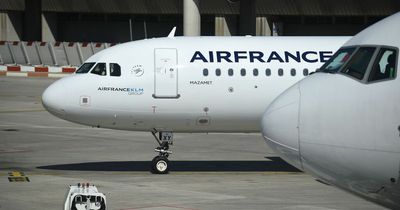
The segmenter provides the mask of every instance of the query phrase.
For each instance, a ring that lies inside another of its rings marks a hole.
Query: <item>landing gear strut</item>
[[[151,173],[156,174],[167,174],[169,171],[169,162],[168,158],[171,153],[172,155],[172,153],[169,149],[169,145],[173,145],[173,136],[172,132],[161,132],[153,131],[151,132],[154,137],[159,145],[155,150],[158,154],[158,156],[154,157],[151,164]],[[159,134],[157,137],[157,133]]]

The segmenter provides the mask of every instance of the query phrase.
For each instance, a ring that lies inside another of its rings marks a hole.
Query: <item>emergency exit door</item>
[[[158,98],[179,98],[178,89],[178,79],[177,56],[177,49],[169,48],[160,48],[154,50],[155,56],[154,55],[155,62],[155,81],[154,85],[155,87],[153,97]]]

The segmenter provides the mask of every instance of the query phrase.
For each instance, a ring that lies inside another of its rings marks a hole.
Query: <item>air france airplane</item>
[[[363,31],[350,40],[316,73],[302,80],[280,95],[267,109],[262,120],[262,132],[266,142],[280,154],[286,161],[316,177],[323,182],[335,185],[367,199],[393,209],[400,209],[400,80],[398,76],[400,39],[400,12],[377,23]]]
[[[152,162],[152,170],[156,173],[168,173],[168,164],[169,146],[173,137],[172,132],[260,132],[260,119],[268,104],[280,93],[327,61],[342,44],[350,38],[346,37],[174,37],[173,30],[168,37],[137,41],[118,45],[99,52],[91,57],[71,76],[58,80],[46,89],[42,97],[44,107],[51,113],[60,118],[77,123],[91,126],[114,129],[151,132],[159,144],[156,150],[159,154]]]

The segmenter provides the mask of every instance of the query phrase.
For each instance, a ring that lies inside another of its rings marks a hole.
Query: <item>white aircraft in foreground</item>
[[[361,32],[349,41],[316,73],[302,80],[280,95],[267,109],[262,120],[262,132],[267,144],[273,148],[287,161],[298,168],[309,173],[325,183],[332,184],[372,201],[393,209],[400,209],[400,78],[398,78],[400,37],[400,12],[377,23]]]
[[[169,148],[172,138],[172,132],[260,132],[260,120],[268,104],[283,91],[319,67],[330,58],[337,49],[347,41],[350,37],[173,37],[173,30],[169,37],[138,41],[122,44],[104,50],[90,57],[77,71],[74,75],[58,80],[46,89],[42,97],[44,107],[55,116],[73,122],[91,126],[114,129],[151,132],[160,145],[155,150],[160,154],[152,160],[152,169],[154,173],[167,173]]]

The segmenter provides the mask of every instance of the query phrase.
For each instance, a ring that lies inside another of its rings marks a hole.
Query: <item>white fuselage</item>
[[[272,102],[266,111],[262,120],[262,132],[267,144],[289,163],[327,183],[332,184],[367,199],[393,209],[400,209],[400,87],[399,66],[400,30],[399,26],[400,18],[400,12],[371,26],[355,36],[350,40],[316,73],[302,80],[285,91]]]
[[[400,140],[398,128],[400,124],[400,108],[398,104],[400,97],[398,93],[400,86],[399,79],[371,84],[357,82],[350,78],[340,74],[316,73],[298,83],[286,91],[273,102],[264,116],[264,125],[263,132],[269,146],[277,151],[287,161],[298,168],[311,174],[327,183],[333,184],[379,203],[399,208],[400,182]]]
[[[122,44],[105,50],[89,58],[86,62],[106,63],[107,75],[103,76],[90,73],[73,75],[55,82],[43,94],[44,105],[50,112],[61,118],[78,123],[94,126],[116,129],[144,131],[205,132],[260,132],[259,124],[262,114],[268,105],[276,96],[309,73],[315,71],[323,62],[327,61],[342,44],[350,38],[346,37],[228,37],[176,37],[145,40]],[[121,66],[121,76],[109,76],[109,63],[116,63]]]

